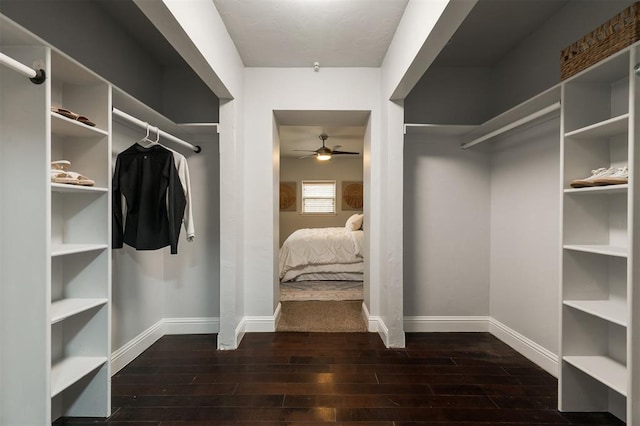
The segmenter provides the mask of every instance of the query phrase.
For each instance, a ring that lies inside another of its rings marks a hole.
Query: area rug
[[[280,301],[307,301],[312,300],[329,301],[352,300],[363,300],[363,281],[303,281],[301,282],[291,282],[281,283],[280,288]]]
[[[366,332],[367,328],[362,313],[362,301],[283,301],[281,305],[281,311],[276,331],[301,332]]]

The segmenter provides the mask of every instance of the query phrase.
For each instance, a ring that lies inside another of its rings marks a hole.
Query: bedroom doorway
[[[369,116],[369,111],[276,111],[276,136],[280,148],[279,165],[279,190],[280,198],[278,256],[280,279],[278,292],[281,309],[280,320],[275,331],[367,331],[361,310],[365,291],[364,268],[365,239],[364,194],[365,184],[364,171],[365,141]]]

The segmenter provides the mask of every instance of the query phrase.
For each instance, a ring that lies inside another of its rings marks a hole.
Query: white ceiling
[[[246,67],[312,67],[315,60],[323,67],[376,67],[380,66],[409,0],[213,0],[235,44]],[[566,4],[568,0],[480,0],[432,66],[493,66],[555,12]],[[286,157],[297,157],[301,154],[293,149],[316,149],[322,145],[318,134],[325,133],[329,135],[327,146],[342,145],[341,150],[362,152],[362,141],[366,120],[356,124],[348,117],[346,123],[339,120],[345,115],[333,114],[319,118],[320,122],[309,122],[313,115],[300,116],[290,111],[276,115],[280,128],[281,156]]]
[[[408,1],[407,0],[213,0],[235,44],[246,67],[312,67],[314,62],[319,62],[321,67],[380,67]]]

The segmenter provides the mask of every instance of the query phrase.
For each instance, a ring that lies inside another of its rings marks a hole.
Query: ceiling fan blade
[[[311,154],[313,155],[308,155],[300,157],[297,158],[299,159],[310,158],[318,156],[315,154]]]
[[[340,151],[334,151],[333,150],[332,155],[347,154],[357,155],[360,153],[356,152]]]
[[[317,150],[306,150],[296,149],[292,151],[297,151],[312,152],[317,152]]]

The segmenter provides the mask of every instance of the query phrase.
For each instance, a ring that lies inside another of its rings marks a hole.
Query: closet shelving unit
[[[38,87],[14,71],[0,67],[0,217],[2,240],[0,248],[0,324],[1,355],[0,360],[0,424],[50,424],[60,416],[106,417],[110,415],[111,217],[110,183],[111,171],[111,88],[108,83],[0,14],[0,51],[26,65],[44,69],[48,79]],[[70,160],[69,169],[87,176],[96,182],[93,187],[50,182],[50,161]],[[87,117],[97,125],[92,127],[53,112],[51,107],[62,107]]]
[[[508,133],[540,122],[558,115],[560,108],[560,100],[561,92],[559,84],[494,117],[479,125],[431,124],[405,123],[404,128],[404,134],[418,134],[436,137],[452,137],[460,144],[463,149],[474,147],[488,146],[500,137]]]
[[[638,160],[634,150],[638,95],[633,67],[637,60],[637,47],[630,47],[562,83],[561,165],[562,195],[561,328],[559,386],[559,408],[563,411],[608,411],[631,424],[640,421],[640,410],[637,389],[639,378],[633,367],[639,355],[632,331],[634,327],[634,311],[640,307],[633,297],[637,279],[638,262],[633,255],[638,232],[633,225],[637,210],[633,174]],[[592,170],[602,167],[630,166],[629,184],[580,188],[570,188],[571,180],[589,176]]]
[[[419,134],[436,138],[446,137],[459,143],[463,149],[470,148],[491,147],[500,137],[523,127],[536,125],[547,119],[560,116],[561,175],[561,260],[560,289],[561,311],[559,369],[559,410],[564,411],[608,411],[630,424],[640,423],[640,338],[634,336],[640,328],[640,249],[640,230],[633,224],[640,223],[640,196],[635,189],[635,172],[640,166],[640,157],[635,148],[636,133],[640,127],[640,86],[633,67],[640,62],[640,43],[637,43],[509,110],[479,125],[405,124],[405,134]],[[628,184],[581,188],[571,188],[571,180],[589,176],[592,170],[602,167],[620,167],[629,165],[630,175]]]

